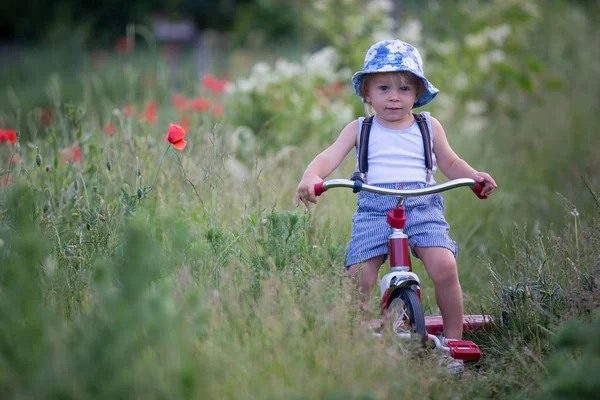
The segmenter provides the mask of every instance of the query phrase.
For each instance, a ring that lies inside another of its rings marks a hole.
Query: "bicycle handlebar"
[[[341,187],[350,188],[355,192],[366,191],[378,194],[403,197],[411,197],[438,193],[459,187],[470,187],[473,192],[481,199],[486,199],[488,195],[482,195],[481,192],[483,188],[482,184],[471,179],[467,178],[460,178],[443,183],[438,185],[426,187],[421,189],[388,189],[370,185],[361,182],[344,179],[334,179],[314,184],[315,196],[319,196],[327,190],[331,188]]]

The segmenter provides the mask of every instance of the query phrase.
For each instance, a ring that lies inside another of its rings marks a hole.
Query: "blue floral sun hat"
[[[387,40],[376,43],[370,47],[365,57],[363,70],[355,73],[352,78],[355,92],[358,95],[365,101],[364,97],[360,92],[360,85],[365,74],[387,72],[407,71],[412,73],[421,79],[425,89],[420,95],[413,107],[418,108],[430,102],[440,92],[425,77],[423,73],[423,65],[421,57],[418,51],[414,46],[399,40]]]

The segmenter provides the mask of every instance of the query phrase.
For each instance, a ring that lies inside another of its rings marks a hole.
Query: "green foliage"
[[[118,252],[82,269],[73,269],[54,254],[45,235],[30,224],[34,200],[24,188],[12,195],[8,205],[16,223],[9,232],[3,231],[0,258],[2,262],[0,312],[2,317],[0,359],[0,386],[6,397],[90,397],[139,396],[145,393],[154,396],[185,396],[199,390],[200,380],[190,378],[198,368],[186,344],[206,336],[207,316],[201,296],[172,274],[161,251],[144,232],[144,227],[134,222],[122,235],[123,243]],[[77,308],[73,308],[68,316],[59,308],[69,290],[79,298]],[[77,275],[82,281],[81,286],[68,288]]]
[[[548,375],[543,384],[543,389],[539,395],[539,399],[561,399],[567,397],[573,399],[587,399],[594,398],[600,389],[597,377],[597,372],[600,368],[600,340],[598,334],[600,330],[600,315],[596,311],[590,321],[573,321],[566,324],[559,330],[552,341],[556,348],[556,352],[547,363]]]

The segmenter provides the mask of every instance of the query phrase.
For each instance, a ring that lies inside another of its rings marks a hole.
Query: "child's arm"
[[[308,209],[310,203],[317,203],[316,197],[314,191],[314,185],[320,182],[335,170],[340,164],[352,148],[356,146],[358,127],[358,120],[354,120],[347,125],[342,131],[334,143],[315,157],[309,165],[304,173],[301,181],[298,185],[295,202],[297,207],[301,200]]]
[[[493,178],[488,174],[484,172],[479,172],[474,169],[464,160],[459,157],[452,149],[449,144],[444,130],[439,121],[432,117],[431,122],[433,131],[434,143],[434,150],[436,157],[438,167],[443,174],[450,179],[465,178],[470,178],[485,185],[480,194],[485,195],[490,195],[497,186]]]

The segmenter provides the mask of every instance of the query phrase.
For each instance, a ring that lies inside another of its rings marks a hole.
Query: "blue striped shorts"
[[[397,197],[375,194],[367,192],[358,192],[357,210],[354,216],[351,237],[346,254],[346,267],[363,262],[376,256],[385,255],[384,263],[389,252],[388,240],[391,230],[386,221],[387,212],[396,206]],[[449,249],[456,257],[458,249],[456,242],[451,239],[448,234],[450,227],[444,217],[444,202],[440,193],[422,196],[405,198],[404,204],[407,220],[403,231],[408,237],[413,256],[417,257],[414,251],[414,246],[425,247],[443,247]],[[425,187],[425,183],[401,183],[403,189],[413,189]],[[399,184],[380,184],[375,186],[397,189]]]

